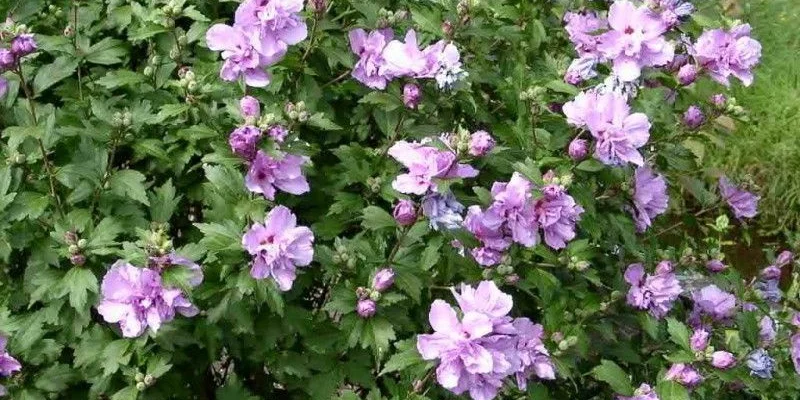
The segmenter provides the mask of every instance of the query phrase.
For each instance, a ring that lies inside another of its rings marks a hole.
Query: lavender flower
[[[573,60],[567,70],[564,77],[564,81],[572,85],[578,85],[585,81],[597,76],[596,66],[599,60],[596,56],[588,55]]]
[[[775,360],[771,357],[769,355],[766,350],[759,348],[750,353],[747,358],[746,364],[750,370],[750,375],[765,379],[771,379],[773,370],[775,365]]]
[[[349,40],[351,49],[359,58],[353,70],[352,74],[355,79],[367,86],[374,89],[384,89],[391,77],[385,70],[385,62],[383,58],[382,53],[387,43],[392,40],[393,34],[390,29],[386,29],[373,31],[368,34],[361,28],[350,31],[349,36]]]
[[[735,216],[740,219],[747,218],[753,218],[757,213],[757,208],[760,197],[752,193],[742,190],[731,184],[731,182],[724,176],[719,178],[719,188],[722,196],[731,208],[733,211]]]
[[[285,126],[278,124],[270,126],[267,132],[268,136],[278,143],[282,143],[285,139],[289,132]]]
[[[672,380],[684,385],[682,386],[692,387],[696,386],[702,382],[703,378],[695,368],[688,364],[676,363],[671,366],[664,377],[665,380]]]
[[[684,64],[678,72],[678,80],[681,85],[686,86],[690,85],[696,80],[698,72],[696,67],[692,64]]]
[[[286,52],[289,45],[297,44],[306,39],[308,32],[307,26],[300,14],[304,8],[303,0],[246,0],[238,6],[235,15],[235,25],[253,33],[256,45],[260,53],[267,57],[282,57]]]
[[[728,319],[735,313],[736,299],[734,295],[724,291],[712,284],[692,293],[692,299],[694,302],[694,309],[690,318],[693,326],[697,326],[699,321],[702,316],[708,316],[717,321]]]
[[[115,262],[103,279],[101,287],[101,302],[96,308],[107,323],[119,323],[124,337],[138,337],[149,327],[152,332],[156,333],[162,324],[173,319],[176,312],[188,317],[196,315],[199,311],[196,307],[192,305],[180,290],[175,288],[167,288],[162,285],[161,277],[158,272],[148,268],[138,268],[122,260]]]
[[[290,290],[296,277],[296,267],[309,265],[313,258],[313,246],[314,236],[310,229],[304,226],[297,226],[296,217],[289,209],[283,206],[277,206],[269,212],[263,224],[254,223],[242,238],[242,246],[254,257],[250,273],[253,278],[258,279],[273,278],[282,292]]]
[[[597,48],[600,38],[596,33],[608,27],[608,22],[605,18],[599,17],[593,12],[576,13],[572,12],[567,12],[564,17],[565,25],[565,30],[567,31],[570,41],[574,44],[579,56],[583,57],[588,55],[592,56],[597,54]]]
[[[17,59],[32,53],[36,51],[38,47],[33,34],[20,34],[12,39],[11,44],[11,51]]]
[[[790,337],[790,353],[791,357],[796,373],[800,376],[800,333],[796,333]]]
[[[301,166],[306,163],[307,158],[289,154],[283,154],[280,159],[274,159],[259,149],[251,165],[245,180],[246,187],[252,192],[262,194],[266,198],[270,200],[274,200],[276,188],[288,193],[299,195],[308,192],[310,188],[306,179],[302,172]]]
[[[728,267],[721,261],[717,259],[711,259],[713,260],[709,260],[706,264],[706,269],[711,272],[713,273],[717,273],[723,271]]]
[[[657,394],[653,388],[648,385],[643,383],[635,390],[633,396],[625,396],[617,395],[615,400],[660,400]]]
[[[393,216],[397,223],[402,226],[412,225],[417,219],[416,206],[413,201],[405,199],[401,199],[394,207],[393,212]]]
[[[657,318],[662,318],[669,312],[674,302],[682,292],[682,288],[674,273],[670,270],[666,268],[662,268],[653,275],[645,274],[644,268],[642,264],[630,264],[624,274],[625,281],[631,285],[627,295],[627,303],[636,308],[643,310],[649,310],[650,314]]]
[[[246,85],[257,87],[263,87],[269,84],[270,76],[264,71],[262,67],[275,63],[282,57],[284,53],[277,53],[267,56],[259,52],[257,48],[257,33],[246,31],[240,27],[221,24],[215,24],[206,32],[206,41],[209,49],[215,51],[221,51],[222,58],[225,60],[219,75],[225,81],[234,81],[243,76]]]
[[[705,329],[701,328],[695,330],[690,338],[690,346],[693,351],[704,351],[708,346],[710,338],[710,332]]]
[[[6,71],[11,69],[15,67],[16,63],[16,58],[13,53],[9,50],[4,48],[0,48],[0,72]]]
[[[727,100],[726,96],[723,94],[716,94],[711,96],[710,100],[712,104],[716,107],[721,109],[721,108],[725,107]]]
[[[768,316],[763,316],[759,323],[759,338],[762,346],[768,346],[772,344],[776,337],[777,333],[775,323],[773,319]]]
[[[775,264],[780,267],[788,265],[793,262],[793,258],[794,256],[792,252],[788,251],[782,251],[776,258]]]
[[[638,232],[643,232],[651,225],[654,218],[667,210],[669,198],[667,194],[667,186],[664,177],[655,173],[648,167],[640,167],[636,169],[634,176],[634,194],[633,196],[634,208],[633,214]]]
[[[608,15],[608,20],[611,30],[601,35],[599,39],[598,50],[608,59],[613,60],[613,72],[621,81],[630,82],[640,77],[642,67],[665,65],[674,58],[674,46],[666,40],[663,36],[667,29],[666,25],[644,5],[637,7],[631,2],[627,0],[617,0],[611,5]]]
[[[487,132],[483,130],[479,130],[471,134],[469,144],[469,154],[475,157],[481,157],[487,155],[495,146],[495,141],[493,137]]]
[[[0,376],[8,377],[22,370],[20,362],[9,354],[6,348],[7,344],[7,337],[0,335]],[[3,396],[7,394],[5,387],[0,384],[0,396]]]
[[[229,140],[229,144],[233,153],[248,161],[253,160],[256,156],[258,143],[262,135],[261,130],[254,126],[249,125],[245,125],[234,130],[230,135]]]
[[[439,149],[419,143],[411,143],[404,141],[398,141],[388,150],[388,154],[406,167],[409,172],[397,176],[392,184],[393,188],[401,193],[423,195],[430,191],[436,191],[437,185],[434,179],[444,179],[476,177],[479,172],[467,164],[457,163],[456,156],[453,152]]]
[[[779,286],[779,279],[765,279],[756,282],[754,286],[755,290],[759,297],[766,301],[770,303],[777,304],[781,300],[782,296],[782,292]]]
[[[457,200],[453,194],[448,192],[447,194],[432,193],[425,196],[422,201],[422,213],[429,219],[429,223],[432,229],[439,230],[443,228],[449,230],[456,229],[461,226],[463,219],[461,214],[465,207]]]
[[[542,189],[544,196],[537,201],[535,208],[538,218],[538,222],[544,233],[544,240],[547,245],[554,249],[561,249],[565,247],[568,242],[575,238],[576,234],[575,230],[577,222],[584,211],[582,207],[576,204],[573,198],[559,185],[547,185]]]
[[[746,87],[753,83],[753,75],[751,69],[757,65],[761,56],[761,44],[750,37],[750,28],[748,24],[734,26],[730,31],[716,29],[704,32],[690,49],[691,53],[699,63],[701,67],[708,71],[711,77],[718,82],[727,86],[731,75],[741,80]]]

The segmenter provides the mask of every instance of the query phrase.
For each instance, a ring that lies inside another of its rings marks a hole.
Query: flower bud
[[[74,36],[75,32],[74,27],[73,29],[72,25],[68,25],[64,28],[63,32],[63,36],[70,38]]]
[[[306,111],[300,111],[297,116],[297,120],[300,122],[305,122],[309,120],[310,116],[310,114]]]
[[[88,241],[85,239],[81,239],[77,241],[77,245],[80,249],[84,249],[88,244]]]
[[[667,260],[662,260],[662,261],[658,263],[655,270],[656,274],[665,274],[669,273],[673,271],[673,267],[672,262],[671,262]]]
[[[416,109],[420,101],[421,95],[419,86],[413,83],[407,83],[403,89],[403,101],[406,107],[410,109]]]
[[[72,231],[68,231],[64,233],[64,240],[66,244],[71,245],[77,244],[78,240],[78,237],[76,233]]]
[[[10,69],[14,67],[16,62],[16,58],[10,50],[6,49],[0,49],[0,72]]]
[[[446,20],[442,23],[441,28],[443,33],[445,37],[451,37],[454,33],[454,27],[451,21],[447,20]]]
[[[711,363],[715,368],[722,369],[727,369],[732,367],[736,362],[736,358],[732,353],[724,351],[717,351],[711,354]]]
[[[251,96],[245,96],[240,99],[240,110],[241,114],[245,117],[259,117],[260,113],[260,105],[259,101],[255,98]]]
[[[377,272],[373,278],[372,283],[372,289],[379,292],[382,292],[389,289],[393,285],[395,273],[393,269],[389,268],[383,268]]]
[[[151,66],[146,66],[143,71],[143,74],[148,77],[151,77],[154,73],[154,68]]]
[[[381,293],[377,291],[370,291],[369,295],[369,299],[376,302],[380,300],[381,297]]]
[[[704,351],[708,346],[710,337],[710,333],[704,329],[699,329],[694,331],[690,339],[690,346],[693,351]]]
[[[363,299],[358,301],[356,308],[356,311],[360,317],[365,318],[365,319],[370,318],[375,315],[377,306],[374,300],[368,299]]]
[[[583,139],[576,138],[569,143],[568,150],[568,154],[572,159],[576,161],[583,160],[588,154],[588,148],[589,146],[587,141]]]
[[[513,273],[508,275],[504,278],[506,284],[511,285],[515,285],[519,282],[520,278],[519,275]]]
[[[32,34],[20,34],[13,38],[11,42],[11,51],[17,58],[22,57],[35,52],[37,48],[37,44]]]
[[[765,279],[779,279],[781,276],[781,268],[775,265],[770,265],[760,271],[760,276]]]
[[[81,254],[74,254],[70,256],[70,261],[73,265],[77,266],[81,266],[85,264],[86,260],[85,256]]]
[[[705,120],[705,117],[700,108],[695,105],[691,105],[683,115],[683,122],[687,127],[691,129],[695,129],[701,126]]]
[[[136,385],[136,389],[139,391],[144,391],[146,388],[146,386],[144,382],[138,382]]]
[[[407,226],[413,224],[417,219],[416,206],[414,202],[410,200],[405,199],[401,199],[394,207],[393,214],[394,218],[399,225],[403,226]]]
[[[134,377],[135,381],[138,382],[143,382],[145,377],[145,376],[143,373],[139,372],[137,372]]]
[[[75,244],[71,245],[68,248],[69,253],[74,255],[80,253],[80,248]]]
[[[707,270],[714,273],[720,272],[726,269],[728,267],[718,259],[712,259],[707,262],[706,265]]]
[[[155,379],[152,375],[148,374],[144,377],[143,383],[144,382],[146,386],[151,386],[155,383]]]
[[[683,86],[687,86],[691,84],[696,80],[697,76],[697,68],[692,64],[687,64],[682,66],[678,72],[678,79],[679,83]]]
[[[793,260],[793,253],[789,251],[784,251],[780,253],[776,259],[775,264],[778,266],[784,266],[790,264]]]
[[[173,47],[170,51],[169,56],[171,60],[176,61],[176,62],[180,60],[181,54],[180,49],[177,47]],[[167,20],[170,21],[172,20]],[[173,23],[174,25],[174,20]]]
[[[289,132],[283,125],[274,125],[269,128],[268,132],[268,136],[270,136],[275,142],[282,143],[285,139]]]
[[[358,299],[364,299],[368,298],[370,293],[369,290],[363,287],[358,287],[355,292],[356,295]]]
[[[489,133],[483,130],[479,130],[471,134],[469,142],[469,154],[475,157],[480,157],[484,156],[490,152],[495,146],[495,141]]]
[[[563,339],[564,341],[564,336],[562,332],[558,331],[556,331],[551,335],[551,339],[552,341],[557,343],[562,341]]]
[[[712,98],[710,99],[712,104],[719,109],[723,109],[725,107],[727,100],[726,96],[723,94],[716,94],[710,97]]]

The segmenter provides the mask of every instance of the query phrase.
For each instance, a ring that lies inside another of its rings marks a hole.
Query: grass
[[[763,44],[762,63],[756,71],[756,82],[749,88],[737,87],[732,91],[738,103],[748,111],[751,123],[741,124],[724,146],[716,151],[713,158],[714,164],[734,176],[749,176],[760,186],[761,199],[759,225],[770,234],[785,231],[800,232],[800,3],[796,0],[753,0],[740,2],[743,20],[753,25],[753,36]]]

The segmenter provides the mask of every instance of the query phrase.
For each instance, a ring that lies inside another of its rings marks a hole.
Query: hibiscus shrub
[[[459,1],[317,0],[168,0],[25,0],[0,4],[8,19],[0,28],[3,163],[0,167],[0,380],[2,393],[16,399],[445,399],[460,395],[477,400],[498,398],[581,399],[795,398],[799,387],[800,345],[797,281],[791,252],[764,248],[764,261],[735,258],[748,245],[759,196],[738,177],[704,167],[705,149],[723,142],[742,106],[726,100],[725,85],[751,85],[762,48],[744,22],[723,20],[714,7],[675,0],[556,1],[548,0]],[[746,266],[772,264],[753,277]]]

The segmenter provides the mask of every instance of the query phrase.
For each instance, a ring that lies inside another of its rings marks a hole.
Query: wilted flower
[[[486,155],[493,149],[495,145],[495,141],[493,137],[487,132],[483,130],[479,130],[471,134],[469,144],[469,154],[475,157],[481,157]]]
[[[592,55],[588,55],[573,60],[567,70],[564,77],[564,81],[572,85],[578,85],[583,82],[597,76],[596,66],[598,62],[598,58]]]
[[[688,364],[676,363],[671,366],[664,377],[665,380],[672,380],[688,387],[694,387],[703,381],[703,378],[695,368]]]
[[[771,357],[769,355],[766,350],[759,348],[750,353],[747,358],[746,364],[750,370],[751,375],[764,379],[771,379],[773,370],[775,365],[775,360]]]
[[[372,289],[377,291],[382,292],[389,289],[393,285],[395,276],[395,271],[391,268],[383,268],[376,273],[373,279],[372,284]]]
[[[796,333],[790,337],[790,351],[791,357],[796,373],[800,376],[800,333]]]
[[[636,169],[634,176],[634,192],[633,199],[634,205],[633,214],[638,232],[643,232],[651,225],[655,217],[666,212],[668,205],[669,198],[667,194],[667,185],[663,176],[655,173],[648,167],[644,166]]]
[[[776,258],[775,264],[780,267],[785,266],[793,262],[793,253],[789,251],[782,251]]]
[[[404,105],[408,108],[412,109],[416,109],[420,101],[421,95],[421,91],[418,85],[411,83],[406,83],[403,88],[403,99]]]
[[[370,299],[362,299],[357,302],[356,311],[360,317],[365,318],[370,318],[375,315],[377,310],[377,306],[376,302]]]
[[[769,346],[776,339],[777,333],[775,323],[773,319],[768,316],[763,316],[759,323],[759,337],[762,346]]]
[[[288,193],[299,195],[308,192],[310,188],[306,179],[302,172],[301,166],[305,164],[307,159],[304,157],[284,153],[280,159],[274,159],[259,149],[250,167],[250,169],[245,179],[245,183],[247,187],[251,192],[263,194],[265,198],[272,200],[274,199],[276,188]]]
[[[735,216],[740,219],[745,218],[753,218],[757,213],[757,208],[760,197],[752,193],[740,189],[733,185],[726,177],[722,176],[719,180],[719,187],[721,195],[731,208],[733,211]]]
[[[246,125],[237,128],[229,135],[229,143],[234,154],[239,156],[248,161],[255,159],[258,143],[262,135],[262,131],[254,126]]]
[[[711,259],[713,260],[709,260],[706,264],[706,269],[711,272],[715,273],[720,272],[726,269],[727,269],[727,267],[721,260],[717,259]]]
[[[649,310],[650,314],[657,318],[661,318],[665,316],[672,307],[674,302],[682,292],[682,288],[674,273],[670,270],[664,270],[658,271],[653,275],[645,274],[644,268],[642,264],[630,264],[624,274],[625,281],[631,285],[627,295],[627,303],[632,306],[642,310]]]
[[[393,216],[399,225],[405,226],[413,224],[417,220],[416,206],[413,201],[405,199],[401,199],[394,207]]]
[[[457,200],[453,194],[449,192],[445,194],[435,193],[428,194],[423,198],[421,207],[423,215],[428,218],[430,226],[435,230],[439,230],[443,228],[449,230],[456,229],[461,225],[463,218],[461,214],[465,207]]]
[[[271,277],[282,291],[290,290],[296,277],[296,267],[309,265],[313,258],[313,246],[314,236],[310,229],[304,226],[297,226],[295,215],[287,208],[283,206],[276,206],[267,214],[264,224],[256,223],[252,225],[242,238],[242,246],[254,257],[250,273],[253,278],[260,279]]]

